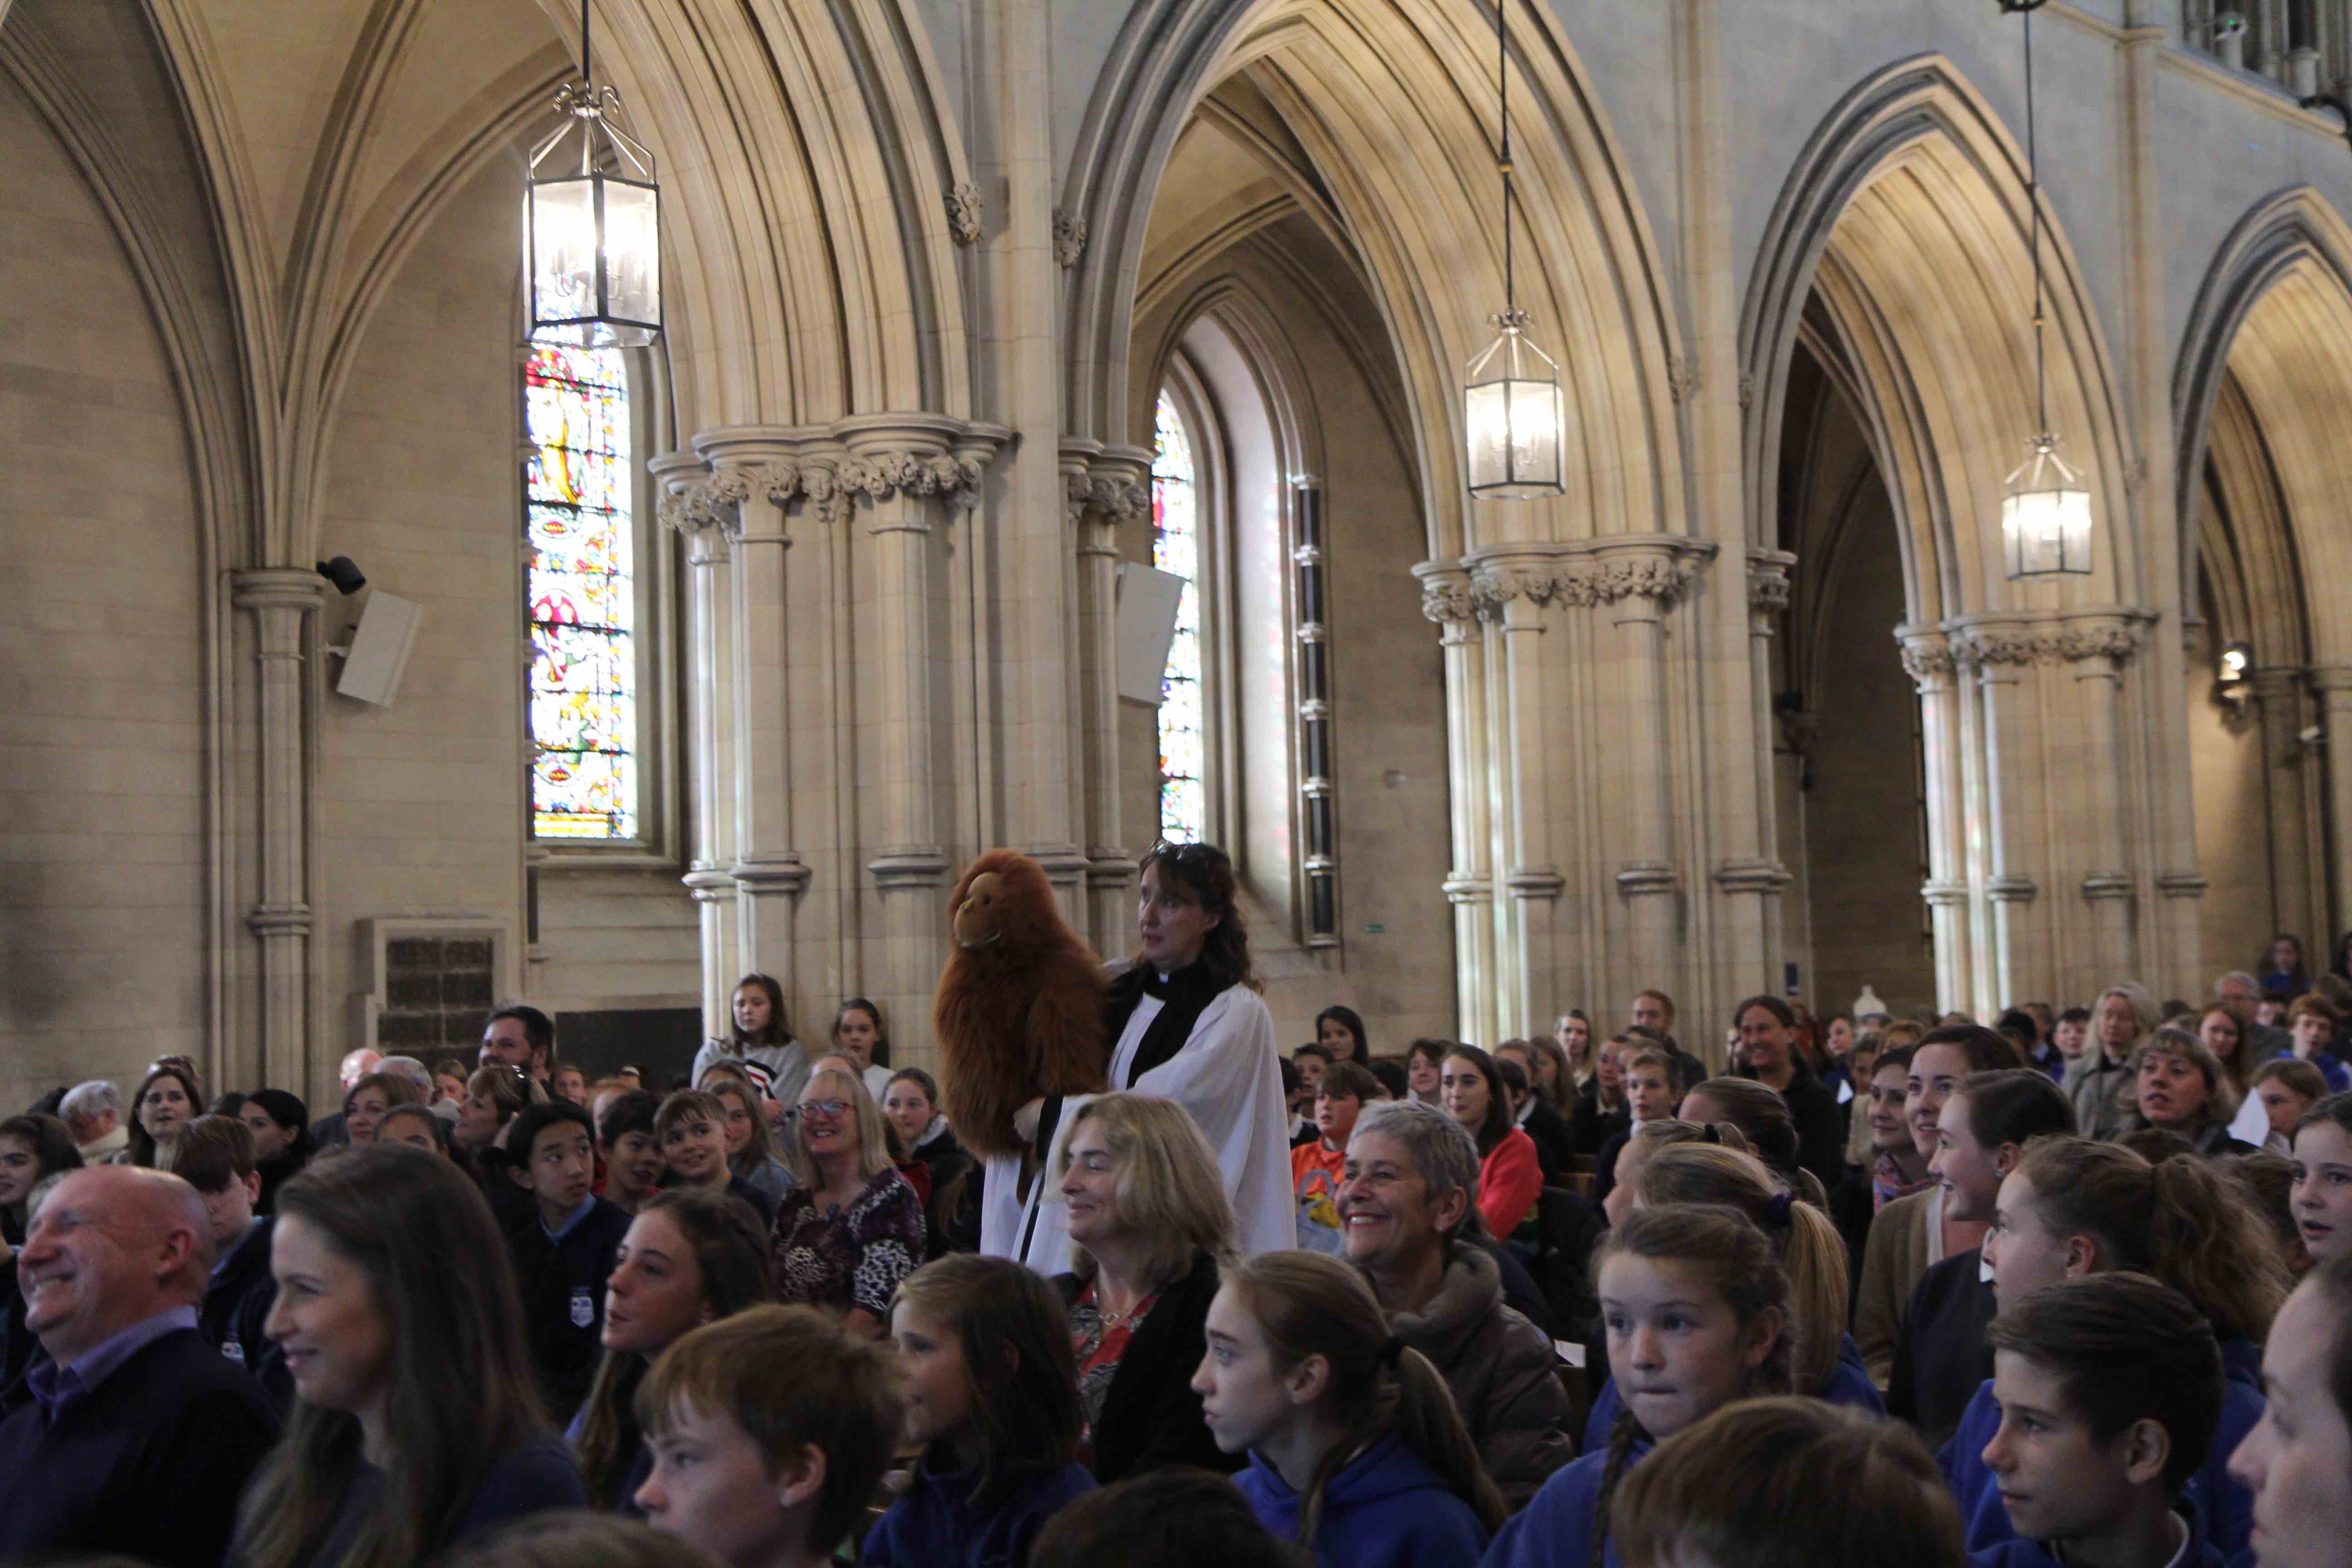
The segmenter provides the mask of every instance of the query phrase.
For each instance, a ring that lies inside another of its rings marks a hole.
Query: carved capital
[[[2057,638],[2047,631],[2022,628],[1974,626],[1957,634],[1950,644],[1956,661],[1968,667],[2023,666],[2050,662],[2057,654]]]
[[[1489,620],[1498,619],[1510,601],[1523,598],[1538,608],[1550,604],[1559,591],[1559,575],[1549,562],[1522,560],[1482,561],[1471,568],[1471,594],[1475,608]]]
[[[1470,621],[1477,612],[1477,600],[1468,574],[1459,568],[1443,563],[1424,563],[1412,569],[1422,588],[1422,612],[1426,619],[1441,626],[1459,626]]]
[[[1054,221],[1055,255],[1057,266],[1066,269],[1075,267],[1083,255],[1088,237],[1087,224],[1083,216],[1057,208]]]
[[[658,521],[692,539],[700,531],[716,530],[730,539],[741,536],[740,504],[753,493],[757,468],[730,467],[675,485],[657,508]]]
[[[2144,640],[2139,627],[2128,623],[2070,625],[2058,633],[2057,648],[2060,657],[2070,664],[2105,658],[2119,669],[2129,664],[2138,652]]]
[[[951,235],[956,244],[965,247],[975,245],[983,237],[985,227],[985,199],[980,185],[968,182],[959,182],[944,194],[943,199]]]
[[[1907,674],[1923,687],[1931,681],[1950,677],[1957,667],[1957,657],[1948,638],[1941,630],[1916,630],[1898,628],[1895,635],[1901,648],[1901,660]]]
[[[1074,530],[1089,523],[1111,527],[1139,519],[1149,514],[1150,500],[1149,489],[1140,483],[1118,476],[1066,468],[1063,474],[1065,522]]]
[[[1760,616],[1768,616],[1786,611],[1790,602],[1792,586],[1790,573],[1797,559],[1792,553],[1776,551],[1752,550],[1748,552],[1748,602],[1751,611]]]
[[[945,453],[887,450],[855,455],[838,465],[835,477],[838,486],[852,498],[877,503],[898,496],[909,498],[939,498],[952,510],[968,510],[973,503],[985,468],[977,458]]]
[[[1705,569],[1703,560],[1677,553],[1644,553],[1603,558],[1591,572],[1592,591],[1600,603],[1613,603],[1631,597],[1655,599],[1663,609],[1678,602]]]

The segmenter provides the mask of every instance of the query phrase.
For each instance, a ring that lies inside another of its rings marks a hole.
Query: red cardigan
[[[1497,1241],[1507,1239],[1534,1208],[1542,1188],[1542,1175],[1534,1142],[1524,1131],[1515,1126],[1481,1162],[1478,1209],[1488,1230]]]

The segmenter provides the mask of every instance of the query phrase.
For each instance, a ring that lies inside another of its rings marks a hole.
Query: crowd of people
[[[331,1115],[270,1086],[209,1098],[191,1060],[157,1060],[129,1096],[103,1079],[62,1087],[0,1126],[0,1560],[299,1568],[531,1565],[1198,1568],[1685,1568],[1774,1564],[2316,1568],[2352,1562],[2352,940],[2315,978],[2290,937],[2197,1007],[2120,982],[2080,1007],[2022,1003],[1994,1020],[1813,1014],[1790,997],[1754,995],[1722,1016],[1719,1074],[1679,1041],[1674,998],[1645,989],[1613,1030],[1570,1009],[1549,1035],[1480,1045],[1424,1037],[1382,1054],[1354,1010],[1333,1005],[1286,1059],[1256,989],[1230,860],[1209,847],[1162,846],[1144,860],[1135,959],[1108,990],[1108,1092],[1032,1101],[1015,1120],[1036,1170],[1015,1193],[961,1146],[930,1074],[893,1064],[882,1010],[852,998],[818,1047],[793,1035],[782,984],[750,974],[688,1076],[657,1090],[633,1069],[593,1080],[562,1058],[552,1019],[525,1005],[493,1012],[469,1061],[352,1053]]]

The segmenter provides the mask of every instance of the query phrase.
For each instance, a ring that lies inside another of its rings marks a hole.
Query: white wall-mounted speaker
[[[394,699],[412,649],[422,612],[420,604],[378,590],[371,592],[353,633],[336,689],[339,693],[381,706],[389,706]]]
[[[1118,677],[1120,698],[1154,706],[1161,702],[1164,676],[1186,578],[1139,563],[1123,563],[1118,568],[1117,585]]]

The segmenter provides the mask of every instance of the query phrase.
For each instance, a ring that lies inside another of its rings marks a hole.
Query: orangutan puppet
[[[965,871],[949,903],[954,947],[935,992],[934,1016],[943,1108],[963,1144],[984,1156],[1019,1157],[1026,1151],[1014,1125],[1015,1112],[1031,1099],[1102,1092],[1108,1086],[1108,1050],[1104,1037],[1105,984],[1100,960],[1063,919],[1051,885],[1036,860],[1000,848],[982,855]]]

